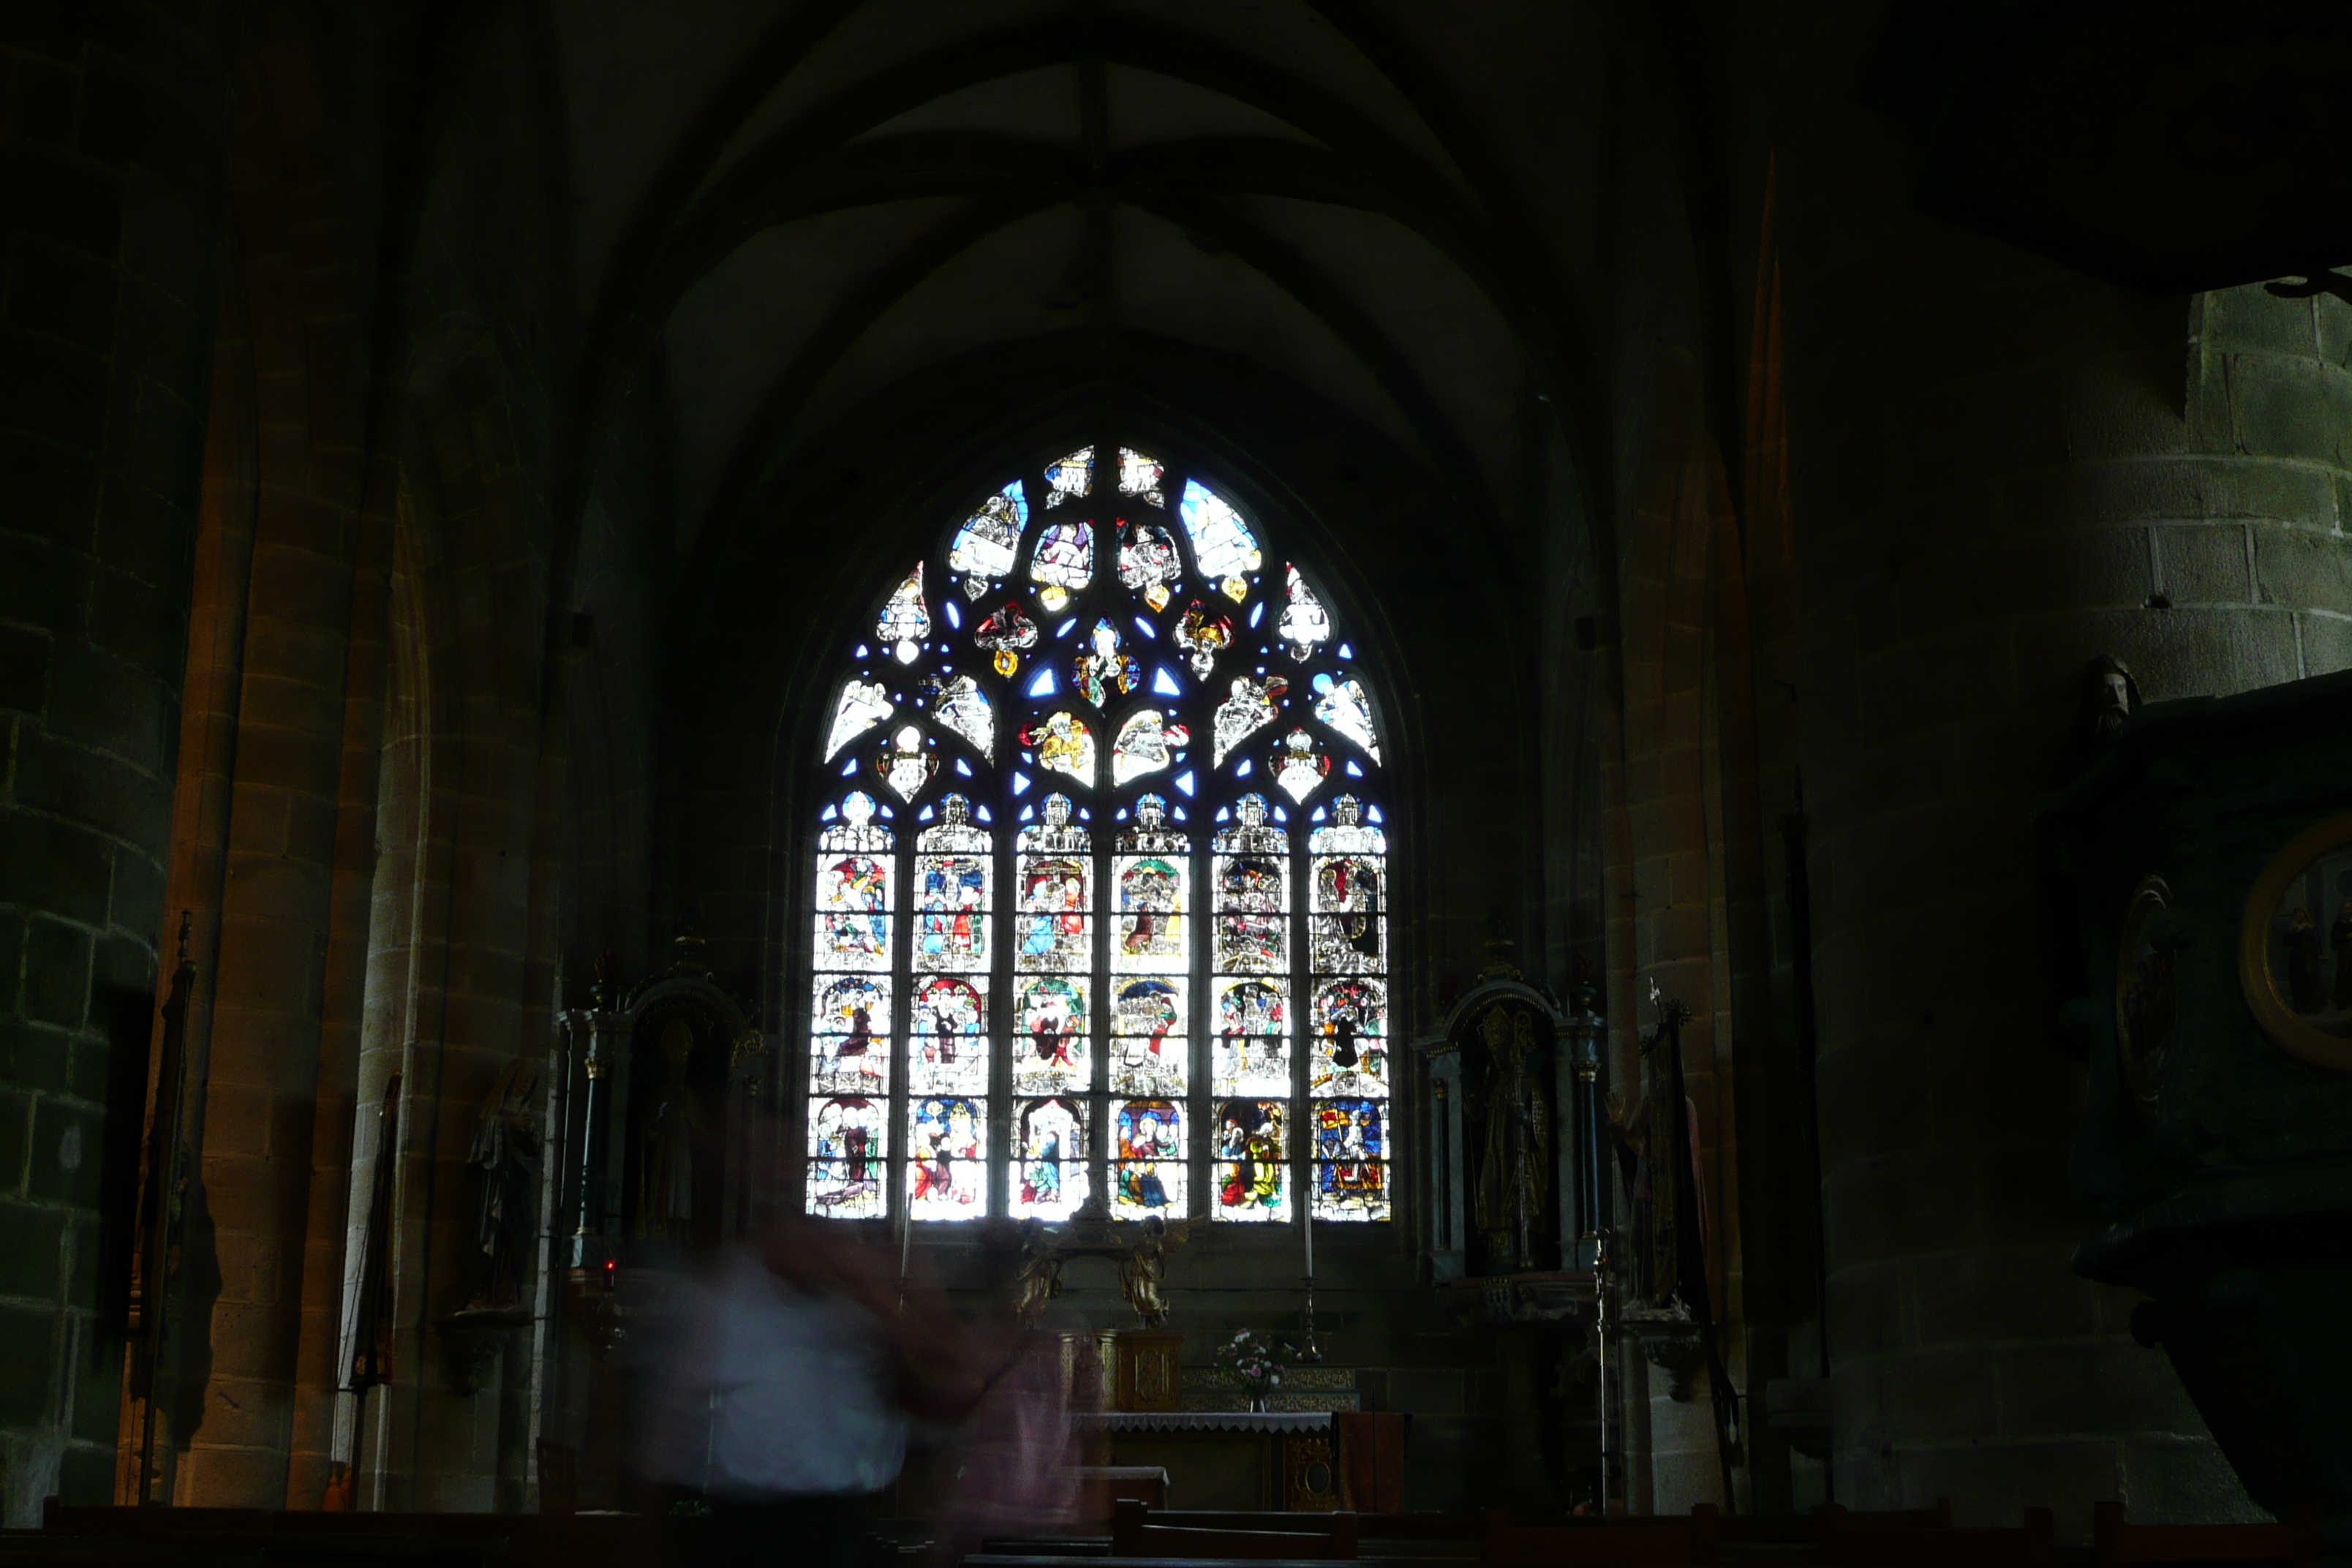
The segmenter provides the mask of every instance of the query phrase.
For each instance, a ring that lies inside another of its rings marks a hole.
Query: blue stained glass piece
[[[1311,682],[1312,689],[1319,695],[1326,694],[1332,689],[1335,683],[1332,676],[1327,672],[1318,672],[1314,677]]]
[[[1179,822],[1187,821],[1187,812],[1181,806],[1174,808],[1172,814],[1173,819]]]
[[[992,820],[990,810],[985,805],[975,806],[975,814],[979,821],[984,824],[989,823]]]
[[[1261,600],[1253,605],[1248,623],[1251,627],[1255,628],[1259,625],[1265,606],[1265,601]]]
[[[1181,686],[1172,673],[1164,667],[1156,667],[1151,684],[1151,690],[1156,694],[1171,697],[1179,697],[1182,695]]]
[[[1381,811],[1377,805],[1369,806],[1367,814],[1370,821],[1376,825],[1381,824],[1383,820]]]
[[[842,776],[850,777],[855,775],[858,761],[853,756],[845,762],[842,771]]]
[[[833,821],[837,814],[836,807],[831,804],[826,804],[820,814],[820,821]]]
[[[1174,786],[1189,797],[1194,793],[1195,784],[1194,773],[1189,770],[1174,777]]]
[[[1133,623],[1142,636],[1149,639],[1156,639],[1157,634],[1156,627],[1143,616],[1133,616]]]
[[[1355,760],[1349,758],[1345,764],[1345,770],[1350,776],[1359,777],[1364,776],[1361,767]]]
[[[1076,618],[1073,617],[1065,620],[1055,630],[1055,635],[1057,639],[1066,637],[1075,627],[1077,623]]]
[[[1081,807],[1077,814],[1081,820],[1090,820],[1090,812],[1087,808]]]
[[[1220,822],[1229,820],[1229,808],[1220,806],[1214,819]]]
[[[1279,824],[1286,824],[1286,811],[1279,806],[1274,808],[1273,815],[1275,821]]]
[[[933,815],[933,809],[930,805],[927,805],[918,813],[918,821],[929,821]]]
[[[1041,667],[1026,689],[1026,695],[1034,698],[1043,698],[1054,696],[1057,689],[1052,667]]]
[[[1115,821],[1125,821],[1129,814],[1127,808],[1121,806],[1115,815]]]
[[[961,613],[959,607],[951,597],[943,597],[942,607],[944,616],[952,629],[961,629]]]
[[[886,805],[879,807],[879,813],[883,817],[889,818],[895,817],[895,809]]]
[[[1348,643],[1341,643],[1337,649],[1337,657],[1342,659],[1352,659],[1352,648]]]
[[[1252,770],[1252,762],[1246,758],[1242,758],[1234,768],[1234,774],[1236,778],[1248,776]]]
[[[1013,793],[1016,797],[1025,795],[1032,786],[1031,782],[1025,773],[1015,772],[1013,777]]]
[[[869,649],[866,645],[859,644],[854,651],[854,658],[864,659],[870,657]]]
[[[967,777],[972,776],[972,771],[965,759],[958,758],[955,763],[955,766],[958,773]]]
[[[1318,823],[1325,819],[1325,807],[1318,806],[1311,815],[1310,820]]]
[[[1025,821],[1031,820],[1034,816],[1034,806],[1024,805],[1021,810],[1017,820]]]

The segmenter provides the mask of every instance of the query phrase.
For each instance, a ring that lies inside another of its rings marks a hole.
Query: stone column
[[[1790,433],[1798,558],[1805,790],[1810,813],[1838,1501],[1869,1510],[1953,1498],[1966,1524],[2015,1523],[2021,1505],[2056,1506],[2062,1534],[2084,1531],[2093,1500],[2122,1497],[2137,1518],[2223,1518],[2244,1510],[2244,1496],[2166,1363],[2127,1337],[2130,1294],[2091,1286],[2070,1270],[2070,1251],[2094,1223],[2071,1198],[2065,1162],[2083,1077],[2055,1031],[2030,813],[2063,771],[2085,661],[2105,651],[2131,665],[2149,700],[2231,692],[2345,666],[2351,555],[2342,531],[2352,313],[2336,302],[2278,301],[2252,289],[2196,300],[2137,298],[1910,211],[1899,145],[1839,89],[1862,64],[1843,38],[1811,56],[1803,110],[1784,154]]]
[[[209,8],[90,0],[22,11],[0,36],[0,1484],[7,1526],[37,1525],[45,1494],[101,1503],[110,1496],[121,1350],[94,1344],[100,1165],[127,1139],[134,1152],[143,1082],[110,1086],[110,1028],[134,1050],[152,1013],[194,527],[225,210],[225,90]]]

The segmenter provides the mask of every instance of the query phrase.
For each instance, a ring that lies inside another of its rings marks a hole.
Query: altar
[[[1334,1458],[1334,1415],[1331,1411],[1185,1410],[1089,1413],[1074,1418],[1090,1450],[1099,1446],[1111,1465],[1159,1467],[1168,1472],[1171,1506],[1186,1510],[1330,1511],[1339,1507]]]

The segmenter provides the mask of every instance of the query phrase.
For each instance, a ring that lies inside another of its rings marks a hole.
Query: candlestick
[[[906,1303],[911,1247],[911,1215],[902,1205],[901,1223],[902,1244],[899,1275],[899,1304],[902,1310]]]
[[[1310,1281],[1315,1272],[1311,1203],[1311,1198],[1304,1215],[1305,1247],[1305,1273]]]

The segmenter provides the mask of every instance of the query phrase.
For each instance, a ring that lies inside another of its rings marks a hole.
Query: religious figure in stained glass
[[[1089,1132],[1081,1102],[1062,1097],[1027,1102],[1021,1110],[1015,1131],[1015,1166],[1012,1211],[1015,1215],[1052,1220],[1066,1218],[1085,1203],[1089,1190]]]
[[[1068,604],[1072,595],[1086,589],[1091,582],[1093,568],[1093,529],[1088,522],[1048,523],[1041,534],[1031,560],[1030,577],[1038,585],[1039,604],[1050,613],[1058,613]]]
[[[985,1030],[985,977],[936,976],[926,981],[916,990],[909,1026],[914,1061],[920,1069],[912,1075],[927,1091],[959,1089],[983,1093],[988,1086],[988,1047]]]
[[[1315,718],[1357,745],[1376,764],[1382,759],[1371,716],[1370,700],[1360,681],[1350,675],[1335,679],[1328,673],[1319,673],[1314,678],[1313,688],[1318,695],[1312,710]]]
[[[1099,619],[1088,634],[1088,646],[1073,658],[1073,686],[1088,702],[1100,709],[1115,697],[1131,692],[1139,679],[1139,661],[1122,651],[1119,630],[1107,618]]]
[[[1380,982],[1349,976],[1318,983],[1311,1014],[1315,1042],[1309,1088],[1318,1095],[1387,1092],[1386,998]]]
[[[983,1107],[979,1100],[959,1097],[927,1097],[911,1104],[907,1175],[908,1212],[917,1219],[958,1219],[982,1216],[988,1212]]]
[[[861,1096],[820,1100],[811,1106],[809,1138],[808,1205],[810,1213],[838,1218],[876,1217],[884,1212],[882,1187],[887,1144],[883,1106]]]
[[[996,494],[990,496],[959,530],[945,559],[950,571],[964,574],[963,589],[967,596],[975,600],[989,591],[993,582],[1009,576],[1015,563],[1020,540],[1027,520],[1027,507],[1019,480],[1013,480]]]
[[[1217,961],[1220,970],[1235,973],[1275,973],[1286,967],[1285,935],[1286,880],[1279,861],[1264,854],[1223,858],[1218,871]]]
[[[1146,708],[1132,713],[1121,725],[1112,749],[1112,772],[1114,785],[1123,785],[1136,779],[1165,769],[1189,742],[1190,734],[1184,726],[1169,722],[1160,709]]]
[[[1165,528],[1154,523],[1122,521],[1119,524],[1118,576],[1123,586],[1141,596],[1148,606],[1156,613],[1170,602],[1171,585],[1181,580],[1181,566],[1173,540]]]
[[[1115,1118],[1116,1157],[1114,1212],[1121,1217],[1166,1213],[1181,1205],[1183,1192],[1182,1173],[1185,1155],[1181,1110],[1175,1101],[1140,1099],[1121,1104]]]
[[[1178,864],[1162,856],[1146,856],[1129,861],[1118,875],[1118,906],[1120,916],[1118,957],[1137,962],[1115,967],[1182,967],[1185,945],[1181,914],[1184,873]]]
[[[1285,1128],[1286,1106],[1278,1100],[1233,1100],[1220,1104],[1215,1139],[1216,1201],[1220,1218],[1265,1221],[1287,1219],[1289,1211]]]
[[[1315,1164],[1314,1206],[1317,1217],[1335,1219],[1384,1219],[1389,1211],[1385,1175],[1383,1125],[1387,1102],[1377,1100],[1340,1100],[1319,1103],[1316,1109],[1313,1154]]]
[[[1331,623],[1328,613],[1294,564],[1286,567],[1286,604],[1277,623],[1277,633],[1295,659],[1303,662],[1331,636]]]
[[[911,664],[919,656],[921,644],[930,635],[931,622],[924,596],[922,563],[919,563],[893,594],[877,620],[877,637],[889,647],[901,664]]]
[[[994,717],[992,703],[976,680],[966,673],[945,679],[931,677],[921,685],[921,694],[940,724],[962,738],[985,760],[993,757]]]
[[[1042,722],[1025,727],[1018,735],[1022,745],[1031,749],[1040,766],[1066,774],[1090,787],[1096,782],[1096,750],[1094,735],[1083,719],[1065,710],[1055,713]]]
[[[1180,515],[1193,549],[1200,572],[1236,604],[1247,599],[1249,589],[1246,574],[1260,569],[1264,556],[1251,530],[1227,500],[1196,480],[1189,480],[1180,500]]]
[[[1087,872],[1083,858],[1033,855],[1024,858],[1020,889],[1021,933],[1018,953],[1020,967],[1025,970],[1083,968],[1090,963]]]
[[[889,718],[894,710],[886,688],[880,682],[852,679],[843,688],[826,744],[824,757],[829,761],[847,743]]]
[[[887,974],[820,975],[813,1018],[812,1089],[831,1093],[878,1092],[886,1086],[891,991]]]
[[[1243,740],[1274,721],[1277,714],[1277,702],[1287,691],[1287,681],[1277,676],[1255,678],[1244,676],[1233,679],[1228,699],[1218,706],[1214,719],[1213,764],[1219,766]]]

